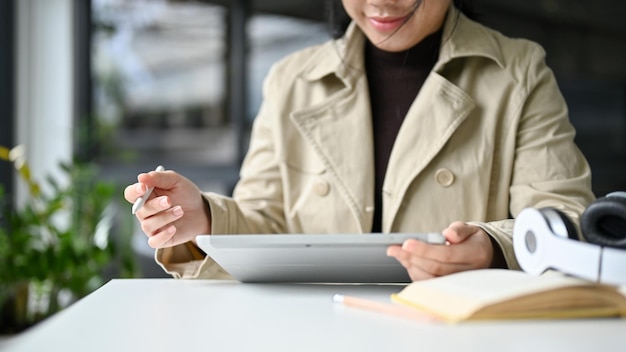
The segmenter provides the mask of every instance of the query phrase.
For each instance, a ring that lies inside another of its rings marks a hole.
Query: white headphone
[[[626,192],[613,192],[593,202],[581,216],[580,225],[582,237],[588,242],[578,241],[578,234],[572,222],[565,214],[554,208],[527,208],[521,211],[515,221],[513,232],[513,243],[515,255],[522,269],[527,273],[537,275],[549,269],[555,269],[574,276],[601,283],[616,285],[626,284]]]

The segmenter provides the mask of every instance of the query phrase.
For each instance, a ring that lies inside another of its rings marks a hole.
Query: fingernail
[[[176,228],[174,226],[170,226],[169,228],[168,226],[167,233],[171,235],[175,233],[176,232]]]
[[[142,193],[144,192],[143,185],[139,183],[136,183],[134,187],[136,192],[138,193]]]
[[[177,218],[183,215],[183,211],[181,207],[179,206],[178,206],[174,208],[172,212],[174,216],[178,217]]]
[[[160,206],[164,208],[168,208],[170,206],[169,201],[167,197],[162,197],[159,202]]]

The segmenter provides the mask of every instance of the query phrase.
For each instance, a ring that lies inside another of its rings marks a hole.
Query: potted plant
[[[111,231],[116,221],[115,185],[97,179],[97,168],[92,164],[84,163],[60,164],[61,169],[68,175],[64,183],[52,177],[47,177],[48,192],[44,191],[38,182],[32,178],[20,147],[11,149],[0,146],[0,159],[13,163],[20,178],[27,186],[30,195],[24,205],[18,206],[0,189],[0,333],[16,333],[52,315],[102,285],[114,270],[118,276],[127,277],[137,276],[137,267],[130,245],[130,235],[112,238]],[[133,231],[118,231],[129,235]]]

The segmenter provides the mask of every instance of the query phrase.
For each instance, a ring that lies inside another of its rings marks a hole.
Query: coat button
[[[453,173],[449,170],[445,168],[443,168],[436,171],[435,176],[437,183],[444,187],[447,187],[453,184],[455,180],[455,177]]]
[[[314,187],[314,191],[317,195],[322,196],[324,196],[328,194],[330,190],[330,186],[329,183],[323,180],[320,180],[315,183]]]

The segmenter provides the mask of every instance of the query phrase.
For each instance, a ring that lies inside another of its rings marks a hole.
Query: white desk
[[[385,301],[389,301],[389,294],[402,288],[397,286],[369,286],[241,284],[236,282],[162,279],[141,279],[137,280],[114,280],[62,312],[22,334],[0,344],[1,351],[114,351],[266,351],[453,351],[457,352],[480,351],[603,351],[626,351],[626,319],[562,321],[516,321],[462,324],[453,326],[443,324],[418,322],[335,304],[331,297],[336,292]]]

